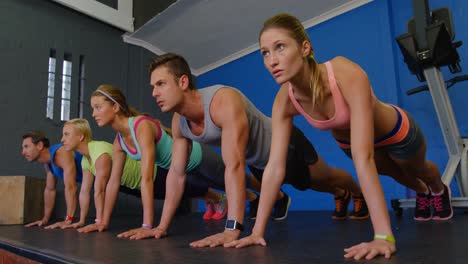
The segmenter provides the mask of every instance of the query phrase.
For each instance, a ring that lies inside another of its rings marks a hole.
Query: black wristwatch
[[[238,230],[243,231],[244,229],[243,225],[238,222],[239,221],[233,220],[227,220],[225,225],[225,229],[228,230],[235,231],[233,230]]]

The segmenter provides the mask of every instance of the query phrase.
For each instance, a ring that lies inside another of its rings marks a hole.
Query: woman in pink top
[[[263,177],[264,181],[276,177],[285,177],[274,172],[282,171],[285,155],[294,115],[302,114],[311,125],[319,129],[330,130],[339,145],[353,160],[365,199],[368,205],[375,234],[374,240],[345,249],[345,257],[359,259],[363,258],[370,259],[383,254],[387,259],[396,251],[395,240],[392,233],[388,211],[378,174],[387,175],[417,192],[417,202],[414,215],[416,220],[449,220],[453,214],[450,202],[450,190],[442,183],[439,171],[435,164],[425,159],[426,144],[420,129],[408,113],[397,107],[382,102],[375,98],[366,74],[358,65],[343,57],[337,57],[323,64],[319,64],[315,61],[310,41],[300,21],[289,14],[279,14],[267,20],[260,34],[260,48],[266,67],[281,86],[274,103],[272,116],[273,128],[272,143],[269,161]],[[265,202],[261,197],[256,222],[251,235],[241,240],[233,242],[231,246],[241,247],[256,244],[267,245],[263,239],[266,221],[257,221],[264,218],[259,215],[267,209],[260,209]],[[273,189],[267,190],[262,189],[261,194],[279,191]],[[431,212],[431,202],[435,211]]]

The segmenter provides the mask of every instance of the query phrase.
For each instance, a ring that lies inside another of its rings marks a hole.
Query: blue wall
[[[440,129],[433,129],[439,127],[436,116],[429,93],[422,93],[409,97],[405,95],[405,91],[413,87],[421,85],[414,76],[409,73],[394,39],[399,35],[406,32],[406,23],[412,15],[412,1],[404,0],[376,0],[368,4],[327,21],[307,30],[315,50],[317,60],[323,62],[339,55],[344,56],[358,63],[367,72],[375,93],[380,100],[402,106],[414,115],[426,135],[428,143],[428,157],[436,162],[442,170],[447,160],[447,155]],[[274,98],[279,87],[264,67],[260,53],[256,51],[241,58],[197,77],[198,88],[220,83],[238,88],[266,115],[271,116],[271,109]],[[311,140],[318,151],[330,165],[348,170],[355,176],[353,164],[336,145],[329,132],[315,130],[301,117],[297,117],[294,122]],[[292,195],[293,201],[291,208],[295,210],[315,210],[330,209],[334,208],[332,196],[312,191],[300,192],[287,185],[283,188]],[[462,17],[467,14],[468,3],[462,0],[444,1],[430,0],[431,9],[443,6],[449,6],[453,13],[458,40],[468,40],[467,32],[462,29],[467,27],[467,20]],[[464,115],[461,108],[468,91],[461,89],[468,84],[457,85],[450,93],[458,119],[462,134],[468,135],[466,128],[468,115]],[[381,177],[387,200],[406,197],[408,190],[388,177]],[[465,45],[459,51],[462,58],[468,57]],[[445,77],[450,78],[451,74],[444,71]],[[463,69],[468,66],[462,62]],[[258,25],[259,31],[262,25]]]

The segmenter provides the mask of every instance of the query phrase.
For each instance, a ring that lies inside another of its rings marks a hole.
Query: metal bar
[[[444,139],[449,155],[456,155],[461,156],[463,144],[455,118],[443,77],[439,69],[435,67],[430,67],[425,69],[424,70],[424,74],[427,81],[433,102],[438,118],[439,123],[441,127]]]
[[[460,168],[460,172],[457,176],[457,181],[461,195],[466,197],[467,195],[468,197],[468,139],[464,139],[464,148],[462,152],[461,159]]]

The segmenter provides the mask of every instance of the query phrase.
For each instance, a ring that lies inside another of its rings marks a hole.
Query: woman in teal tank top
[[[93,116],[99,127],[110,126],[118,133],[113,143],[113,162],[111,179],[113,174],[121,174],[125,160],[126,155],[141,162],[142,179],[141,184],[141,193],[144,211],[142,227],[122,233],[118,236],[133,239],[140,239],[152,236],[151,230],[153,226],[154,205],[153,196],[154,190],[152,182],[153,168],[156,163],[169,169],[172,156],[172,139],[170,130],[166,128],[158,121],[141,114],[127,104],[125,97],[119,89],[109,85],[101,85],[91,96],[91,105],[93,109]],[[224,165],[220,156],[210,149],[202,147],[198,144],[192,144],[188,164],[186,169],[187,179],[193,178],[193,182],[201,183],[206,182],[211,187],[224,190]],[[221,219],[227,214],[225,197],[213,192],[213,197],[205,197],[208,207],[203,219]],[[249,192],[248,199],[252,200],[256,198],[255,194]]]

